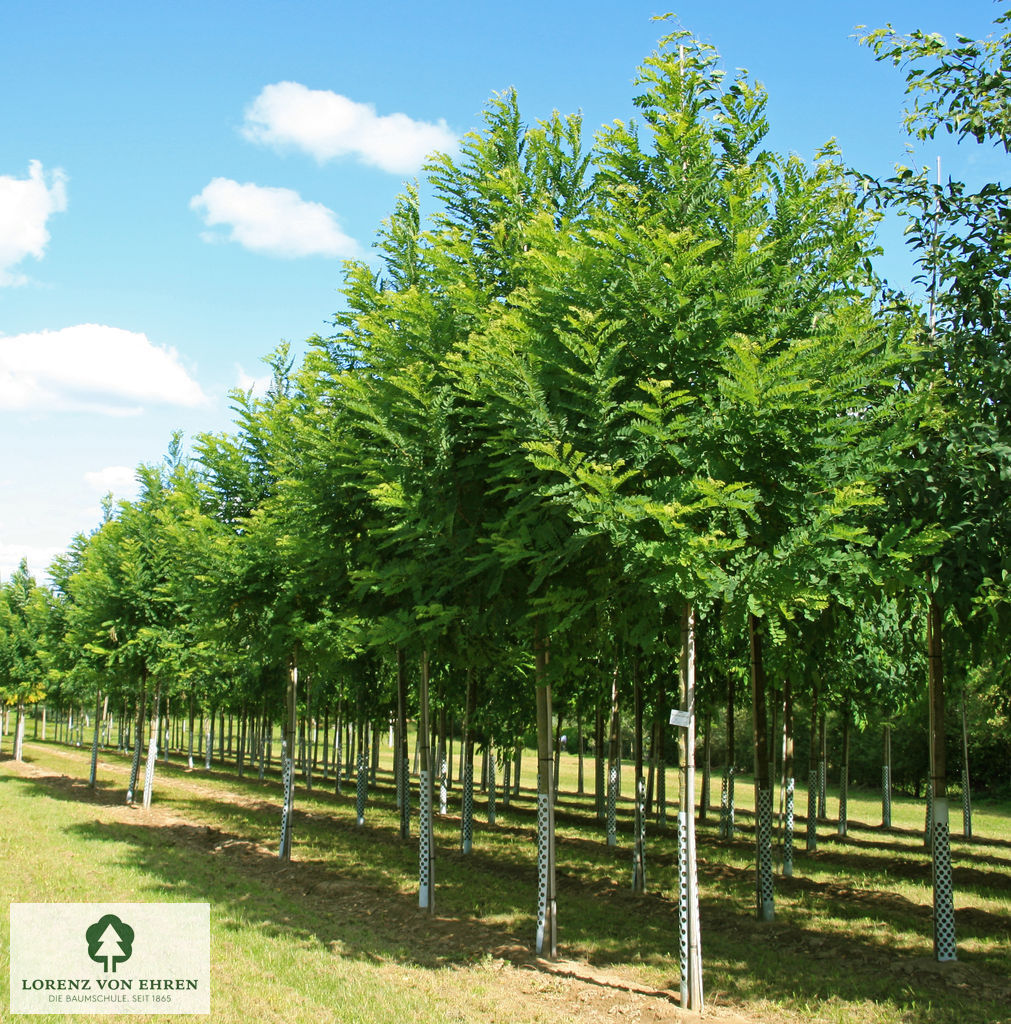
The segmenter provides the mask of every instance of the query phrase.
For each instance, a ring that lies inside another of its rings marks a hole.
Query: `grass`
[[[353,787],[336,797],[332,779],[296,796],[294,860],[287,866],[276,860],[280,792],[276,775],[262,782],[216,767],[209,772],[159,763],[154,807],[148,812],[123,805],[128,760],[111,750],[102,753],[97,791],[87,789],[88,749],[27,741],[27,766],[0,765],[0,861],[6,901],[198,901],[212,904],[213,1021],[546,1021],[681,1020],[677,956],[676,852],[671,831],[647,828],[647,895],[631,894],[630,803],[622,802],[618,848],[607,848],[589,796],[574,796],[576,757],[563,755],[558,819],[559,962],[547,963],[531,956],[536,898],[532,753],[525,754],[521,796],[488,827],[479,798],[473,853],[459,854],[459,818],[437,819],[436,915],[417,909],[417,846],[400,840],[387,761],[370,796],[366,827],[356,826]],[[976,809],[973,841],[952,837],[959,961],[941,966],[932,957],[930,869],[922,841],[923,805],[895,799],[892,830],[879,829],[880,801],[874,794],[849,794],[850,834],[838,838],[834,822],[820,822],[818,852],[806,853],[799,823],[792,878],[776,877],[776,921],[755,921],[751,786],[737,779],[739,837],[719,840],[714,813],[699,829],[702,941],[708,1017],[730,1021],[900,1024],[997,1024],[1011,1019],[1011,813],[997,805]],[[0,985],[7,986],[7,915],[0,925]],[[458,814],[459,791],[451,793],[450,814]],[[10,1002],[0,989],[0,1020]],[[667,793],[677,793],[672,772]]]

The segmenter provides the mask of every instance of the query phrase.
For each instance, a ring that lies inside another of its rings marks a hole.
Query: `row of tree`
[[[420,188],[409,185],[377,236],[378,264],[345,264],[345,308],[297,368],[284,346],[271,356],[272,382],[265,396],[236,393],[234,431],[198,437],[188,459],[176,437],[163,464],[139,469],[140,497],[114,507],[51,568],[52,588],[40,593],[22,572],[4,585],[4,692],[20,707],[54,688],[71,700],[129,699],[138,723],[130,799],[136,790],[143,719],[154,744],[164,699],[284,723],[282,857],[290,856],[298,709],[333,706],[360,724],[389,714],[397,723],[398,795],[408,833],[407,719],[420,724],[421,905],[434,906],[433,790],[438,766],[430,742],[439,715],[456,711],[465,750],[462,844],[469,850],[475,735],[507,751],[537,721],[540,885],[537,947],[554,949],[553,740],[559,705],[610,722],[612,791],[620,706],[633,708],[637,794],[643,786],[644,720],[662,754],[668,710],[678,707],[693,725],[678,730],[683,808],[691,804],[695,709],[725,701],[750,681],[756,797],[756,909],[772,917],[770,709],[804,701],[815,717],[832,705],[858,726],[875,714],[897,714],[929,689],[929,751],[938,957],[954,958],[946,795],[944,671],[990,697],[993,718],[1006,714],[1011,425],[1008,416],[1008,191],[994,183],[976,192],[907,171],[877,184],[849,172],[831,144],[811,162],[767,150],[766,93],[742,71],[728,80],[713,48],[678,30],[640,68],[639,123],[612,122],[587,145],[579,116],[558,114],[527,127],[512,93],[491,99],[482,131],[466,137],[458,155],[434,155],[426,171],[433,211],[423,217]],[[907,64],[907,82],[929,101],[913,109],[911,127],[926,138],[941,128],[1007,149],[1008,36],[950,47],[934,36],[897,37],[887,29],[868,38],[879,58]],[[885,207],[904,214],[925,275],[927,307],[889,290],[875,274],[875,225]],[[643,885],[640,811],[636,810],[636,886]]]

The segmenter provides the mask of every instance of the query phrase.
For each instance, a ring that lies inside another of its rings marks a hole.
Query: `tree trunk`
[[[429,697],[429,670],[428,651],[422,652],[419,691],[420,704],[418,737],[419,753],[419,907],[434,913],[435,853],[433,831],[433,783],[430,752]]]
[[[932,811],[932,862],[934,921],[934,954],[939,963],[957,960],[954,916],[949,827],[949,813],[946,783],[945,723],[945,703],[942,648],[942,614],[935,597],[931,594],[928,610],[927,638],[928,678],[930,714],[930,764]]]
[[[784,680],[783,693],[783,789],[785,796],[785,807],[783,841],[783,875],[790,878],[793,873],[793,847],[795,806],[794,801],[795,787],[794,768],[793,701],[791,680],[788,675]]]
[[[297,650],[290,655],[286,698],[284,728],[281,757],[282,767],[283,801],[280,842],[279,847],[279,859],[288,862],[291,858],[294,799],[294,759],[297,723],[297,701],[298,667]]]
[[[598,821],[605,821],[606,807],[604,743],[604,718],[602,705],[598,703],[595,710],[594,755],[594,776],[596,816]]]
[[[461,852],[465,855],[471,853],[473,838],[474,796],[474,719],[476,707],[476,681],[473,668],[468,668],[466,679],[466,700],[464,730],[462,746],[463,763],[462,774]]]
[[[619,661],[616,657],[612,678],[611,708],[609,736],[607,799],[607,846],[616,846],[616,810],[618,783],[620,748],[620,722],[618,681]]]
[[[365,810],[367,801],[368,781],[368,725],[363,716],[360,701],[357,728],[357,746],[358,750],[356,768],[356,819],[359,827],[364,826],[365,822]]]
[[[141,673],[141,690],[136,702],[136,716],[134,724],[134,748],[131,765],[131,769],[126,800],[127,804],[132,804],[136,789],[139,772],[144,716],[145,711],[147,672],[145,666]]]
[[[754,615],[749,615],[752,695],[754,731],[754,771],[756,838],[756,898],[757,918],[762,921],[771,921],[774,917],[774,906],[771,833],[772,829],[772,791],[768,759],[766,707],[766,683],[762,655],[762,637],[760,624]]]
[[[643,717],[641,687],[636,663],[633,659],[633,693],[635,802],[632,891],[636,893],[645,893],[645,798],[643,764]]]
[[[888,723],[883,726],[882,749],[882,828],[891,828],[891,727]]]
[[[496,821],[497,784],[496,771],[496,757],[493,740],[490,739],[488,749],[488,774],[487,821],[489,825],[494,825]]]
[[[696,672],[695,619],[693,609],[686,604],[683,611],[681,628],[682,636],[680,659],[680,709],[687,714],[687,725],[679,729],[681,756],[681,792],[678,821],[679,841],[678,846],[680,886],[679,912],[681,949],[681,1007],[699,1014],[703,1009],[703,998],[699,903],[695,827],[695,676]]]
[[[969,760],[968,732],[965,707],[965,694],[963,689],[960,702],[960,707],[962,731],[962,801],[963,823],[963,836],[967,839],[972,839],[972,817]]]
[[[813,852],[817,850],[818,758],[818,748],[817,743],[818,707],[820,696],[820,677],[816,672],[811,702],[810,713],[809,750],[806,837],[806,851]]]
[[[822,711],[819,722],[819,750],[818,773],[818,808],[817,815],[820,820],[827,820],[827,712]]]
[[[848,789],[850,746],[851,713],[848,705],[843,711],[842,763],[840,777],[839,811],[837,831],[839,836],[846,837],[848,830]]]
[[[397,716],[395,734],[394,765],[398,807],[400,812],[400,838],[406,841],[410,835],[410,797],[408,763],[407,706],[407,686],[404,650],[397,648]],[[339,781],[339,758],[335,762]]]
[[[734,796],[735,748],[735,683],[733,677],[728,674],[727,684],[726,731],[727,736],[725,762],[721,792],[721,814],[719,832],[720,838],[733,839],[735,832],[735,800]]]
[[[23,700],[19,700],[17,707],[17,715],[14,735],[13,752],[13,759],[19,762],[23,760],[24,718],[25,720],[25,706]]]
[[[710,806],[711,786],[711,730],[712,716],[711,712],[707,710],[704,721],[703,762],[703,774],[699,813],[699,820],[704,821],[708,820]]]
[[[577,715],[577,795],[581,796],[585,794],[584,781],[584,755],[583,716],[581,710]]]
[[[439,816],[445,816],[448,812],[447,744],[447,712],[444,701],[440,701],[440,706],[438,718],[438,741],[436,765],[439,779]]]
[[[102,695],[100,691],[96,691],[96,719],[92,747],[89,780],[89,788],[95,789],[97,782],[97,767],[100,725],[99,714],[102,704]]]
[[[534,641],[537,711],[538,743],[537,799],[538,847],[538,905],[535,950],[539,956],[544,952],[546,938],[548,954],[553,960],[557,955],[557,901],[556,897],[553,764],[551,746],[551,726],[552,722],[551,689],[547,676],[547,639],[540,637],[539,623],[535,628]]]
[[[145,776],[143,798],[143,809],[149,809],[152,801],[154,779],[158,748],[158,739],[160,712],[161,678],[157,678],[151,717],[148,749],[145,767]]]

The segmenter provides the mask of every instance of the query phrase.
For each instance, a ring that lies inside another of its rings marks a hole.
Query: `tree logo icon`
[[[89,956],[93,961],[104,964],[104,971],[115,973],[117,964],[127,961],[132,954],[132,945],[134,937],[134,930],[115,915],[106,914],[86,930]]]

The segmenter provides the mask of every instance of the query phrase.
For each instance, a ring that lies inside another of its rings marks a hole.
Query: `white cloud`
[[[201,388],[180,363],[178,353],[172,348],[154,345],[144,334],[99,324],[83,324],[56,330],[0,337],[0,410],[35,411],[87,411],[113,415],[139,414],[146,403],[188,406],[197,406],[208,401]]]
[[[426,156],[435,151],[455,149],[458,140],[443,118],[436,123],[416,121],[402,113],[379,115],[371,104],[360,103],[328,90],[312,90],[297,82],[286,81],[266,86],[247,109],[242,133],[248,140],[281,148],[290,146],[305,151],[321,162],[351,154],[363,162],[393,173],[410,174],[419,171]]]
[[[252,392],[253,396],[257,398],[264,398],[272,382],[271,374],[258,377],[248,374],[240,364],[236,364],[237,378],[236,388],[246,393]]]
[[[23,179],[0,175],[0,286],[24,284],[26,278],[21,274],[15,273],[12,268],[29,256],[39,259],[43,257],[50,235],[46,225],[51,214],[66,210],[66,175],[59,169],[47,174],[39,161],[32,160],[27,178]]]
[[[65,549],[54,546],[32,545],[16,545],[0,541],[0,580],[9,580],[23,558],[27,559],[29,571],[38,582],[46,581],[45,571],[57,555],[62,554]]]
[[[226,226],[230,228],[227,238],[251,250],[289,258],[316,255],[345,258],[358,256],[362,253],[356,241],[342,232],[333,211],[322,204],[303,200],[297,192],[286,188],[264,187],[249,183],[242,184],[226,178],[215,178],[197,195],[190,200],[190,208],[201,213],[207,226]],[[223,237],[209,232],[202,237],[209,241],[219,240]]]
[[[135,469],[127,466],[109,466],[97,471],[85,472],[84,477],[85,484],[93,491],[103,496],[111,492],[118,498],[129,500],[136,496],[138,488]]]

